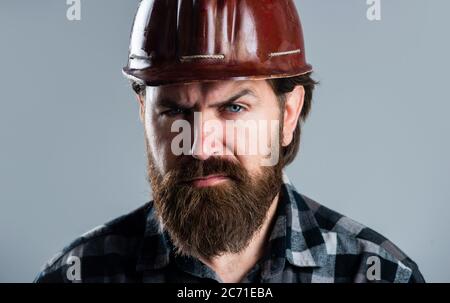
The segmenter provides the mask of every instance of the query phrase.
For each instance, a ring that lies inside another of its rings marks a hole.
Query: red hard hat
[[[306,63],[302,28],[293,0],[142,0],[135,18],[131,36],[128,65],[123,69],[124,74],[131,79],[151,86],[155,86],[172,83],[221,80],[262,79],[289,77],[304,74],[312,71],[312,66]]]

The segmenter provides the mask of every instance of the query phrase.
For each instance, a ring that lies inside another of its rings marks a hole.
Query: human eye
[[[239,113],[245,110],[245,107],[241,105],[237,104],[229,104],[224,107],[225,110],[231,113]]]
[[[187,113],[186,112],[186,110],[182,108],[172,108],[162,112],[161,115],[166,116],[173,117]]]

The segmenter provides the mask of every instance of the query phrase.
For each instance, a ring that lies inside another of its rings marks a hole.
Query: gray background
[[[315,77],[322,82],[317,90],[312,114],[305,127],[301,155],[287,172],[299,190],[329,207],[347,215],[387,236],[417,262],[427,281],[450,281],[449,205],[450,191],[449,101],[447,95],[450,45],[448,37],[450,2],[445,0],[382,0],[382,21],[372,23],[366,19],[366,0],[297,0],[304,27],[308,60],[315,66]],[[120,71],[126,60],[129,34],[138,0],[82,0],[81,21],[69,22],[66,18],[67,6],[65,0],[1,0],[0,6],[0,282],[31,281],[46,260],[81,233],[139,206],[147,201],[150,193],[145,178],[145,154],[142,128],[139,121],[137,103]]]

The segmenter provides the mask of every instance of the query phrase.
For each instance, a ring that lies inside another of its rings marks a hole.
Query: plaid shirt
[[[242,282],[280,282],[285,283],[338,282],[425,282],[416,264],[392,243],[378,233],[338,213],[333,211],[298,193],[284,173],[284,183],[282,187],[267,250],[264,257],[255,265]],[[174,248],[167,233],[161,230],[151,202],[127,215],[118,218],[83,235],[50,260],[34,282],[204,282],[222,282],[216,273],[197,259],[190,257],[181,257],[174,254]],[[80,273],[79,277],[68,275],[73,269],[75,258],[78,262]]]

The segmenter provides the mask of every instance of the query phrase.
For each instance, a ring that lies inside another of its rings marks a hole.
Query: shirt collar
[[[328,253],[326,249],[325,242],[313,212],[309,207],[301,195],[297,191],[290,181],[287,175],[283,171],[283,184],[280,193],[280,199],[277,208],[274,225],[269,239],[270,243],[267,257],[263,263],[262,274],[268,277],[276,274],[283,270],[286,258],[290,264],[299,267],[319,267],[325,265]],[[145,230],[140,253],[138,254],[137,270],[140,271],[164,268],[171,262],[170,258],[173,251],[173,245],[168,234],[164,231],[158,219],[152,202],[150,202],[147,213]]]

